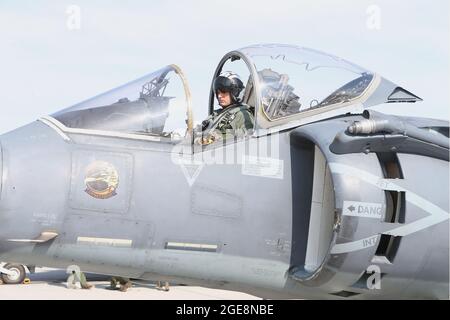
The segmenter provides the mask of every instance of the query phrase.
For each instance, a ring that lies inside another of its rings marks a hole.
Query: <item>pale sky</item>
[[[193,95],[195,120],[199,121],[206,116],[210,82],[216,65],[225,53],[234,49],[256,43],[284,43],[313,48],[336,55],[378,73],[424,99],[422,103],[376,108],[382,112],[449,119],[449,20],[450,4],[449,0],[421,1],[356,0],[340,1],[332,0],[222,1],[211,0],[173,1],[94,1],[0,0],[0,133],[8,131],[142,76],[168,64],[175,63],[183,69],[190,83]],[[66,11],[72,4],[80,8],[80,29],[70,30],[67,25],[71,14]],[[373,8],[380,9],[377,24],[373,24]]]

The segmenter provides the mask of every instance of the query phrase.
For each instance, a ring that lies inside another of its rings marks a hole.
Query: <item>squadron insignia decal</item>
[[[117,171],[113,165],[107,162],[103,161],[95,161],[89,165],[86,169],[86,176],[84,181],[86,186],[85,192],[95,198],[100,199],[107,199],[111,197],[116,195],[116,190],[118,186],[119,180]]]

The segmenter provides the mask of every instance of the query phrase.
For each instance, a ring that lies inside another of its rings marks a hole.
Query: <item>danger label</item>
[[[379,203],[355,202],[357,201],[344,201],[343,210],[343,215],[350,216],[373,218],[381,219],[383,215],[383,205]]]

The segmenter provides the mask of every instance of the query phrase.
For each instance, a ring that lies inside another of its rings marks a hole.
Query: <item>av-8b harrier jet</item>
[[[449,298],[449,125],[448,121],[387,115],[400,103],[420,103],[421,98],[379,75],[337,57],[297,46],[268,44],[251,46],[229,52],[220,61],[212,79],[225,70],[239,74],[245,85],[240,100],[249,106],[255,120],[253,129],[245,136],[232,139],[208,139],[210,133],[194,125],[188,82],[179,67],[170,65],[130,83],[38,120],[1,136],[0,261],[10,262],[1,269],[5,282],[13,282],[22,277],[22,265],[64,268],[74,264],[86,272],[117,275],[141,279],[162,280],[245,292],[265,298],[338,298],[349,299],[408,298]],[[208,110],[211,114],[216,106],[215,93],[211,88]],[[383,113],[370,110],[374,106],[382,106]]]

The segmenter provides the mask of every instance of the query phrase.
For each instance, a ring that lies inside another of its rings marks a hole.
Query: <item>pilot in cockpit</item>
[[[213,89],[221,109],[216,110],[203,121],[201,130],[204,134],[201,138],[197,140],[199,144],[205,145],[221,139],[225,139],[237,137],[243,137],[249,134],[254,127],[254,117],[248,105],[242,103],[241,93],[243,92],[244,86],[239,76],[235,73],[228,71],[222,73],[214,80]]]

